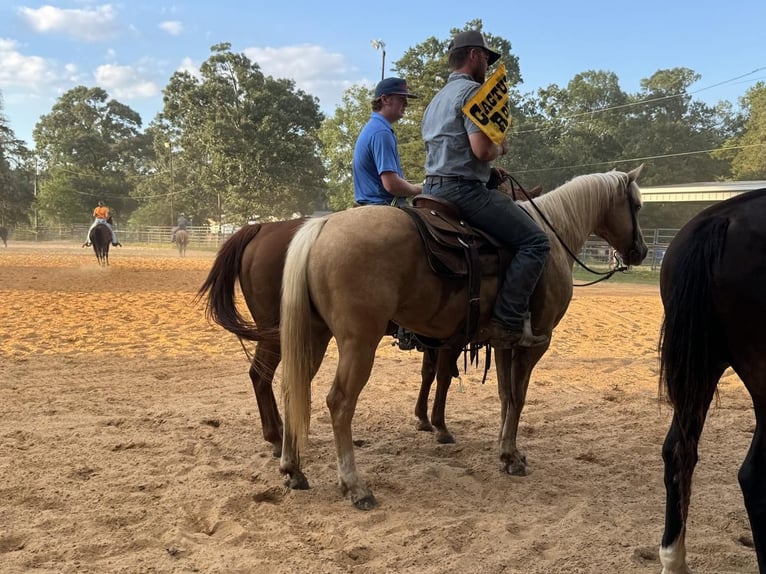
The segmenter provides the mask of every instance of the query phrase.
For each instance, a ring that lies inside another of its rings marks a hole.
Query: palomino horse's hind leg
[[[280,361],[280,348],[279,343],[273,344],[266,342],[259,342],[256,346],[255,355],[249,370],[249,374],[255,394],[258,406],[264,439],[272,445],[272,453],[274,457],[280,458],[282,449],[282,436],[283,426],[273,390],[273,379],[275,371]]]
[[[351,424],[359,394],[369,378],[373,364],[378,341],[363,342],[362,337],[353,336],[343,340],[338,340],[339,356],[337,371],[333,384],[327,396],[327,404],[330,411],[335,439],[338,470],[339,485],[343,493],[349,493],[353,504],[357,509],[368,510],[376,506],[377,502],[371,491],[357,473],[352,439]]]
[[[437,351],[428,347],[423,353],[423,357],[421,369],[421,387],[415,407],[415,415],[418,420],[417,430],[432,432],[434,429],[428,417],[428,402],[431,386],[436,376],[436,357]]]

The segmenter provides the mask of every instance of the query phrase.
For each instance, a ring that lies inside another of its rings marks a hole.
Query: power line
[[[653,103],[696,94],[723,85],[731,83],[756,73],[766,70],[766,66],[760,67],[741,75],[689,92],[675,94],[612,106],[578,113],[558,118],[560,120],[570,120],[585,116],[592,116],[599,113],[633,107],[646,104]],[[540,132],[548,128],[542,127],[540,128],[532,128],[515,132],[517,134],[533,133]]]
[[[514,170],[514,174],[535,173],[559,170],[590,167],[602,165],[614,165],[620,163],[645,161],[650,160],[693,155],[734,150],[757,147],[766,147],[766,143],[759,143],[757,144],[751,144],[710,149],[659,155],[605,161],[554,167],[538,168],[523,170]]]

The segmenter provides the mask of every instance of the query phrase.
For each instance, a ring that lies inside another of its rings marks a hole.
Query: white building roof
[[[728,199],[745,192],[766,187],[766,180],[756,180],[752,181],[734,181],[706,182],[661,186],[641,187],[642,202],[713,202]]]

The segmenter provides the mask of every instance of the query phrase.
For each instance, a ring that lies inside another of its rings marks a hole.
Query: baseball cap
[[[407,86],[406,81],[400,78],[390,77],[382,80],[378,83],[375,89],[375,94],[374,96],[376,99],[384,95],[402,95],[411,98],[419,98],[416,95],[409,92]]]
[[[477,30],[470,30],[468,31],[460,32],[454,37],[449,46],[449,50],[452,51],[456,49],[467,47],[479,47],[485,49],[488,53],[488,65],[492,65],[500,58],[500,54],[489,47],[486,42],[482,34]]]

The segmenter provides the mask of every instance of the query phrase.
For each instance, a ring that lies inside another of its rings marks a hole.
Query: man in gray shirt
[[[548,336],[532,334],[529,301],[546,262],[550,246],[547,235],[526,212],[516,205],[510,197],[497,190],[491,190],[485,187],[490,175],[490,162],[507,153],[507,141],[497,145],[463,112],[463,107],[485,82],[487,70],[501,55],[488,47],[480,31],[471,30],[457,34],[450,45],[449,62],[451,73],[446,84],[435,96],[425,110],[421,127],[426,149],[426,178],[422,193],[441,197],[456,204],[468,223],[491,234],[515,253],[499,290],[490,327],[490,343],[497,348],[530,347],[547,344]]]

